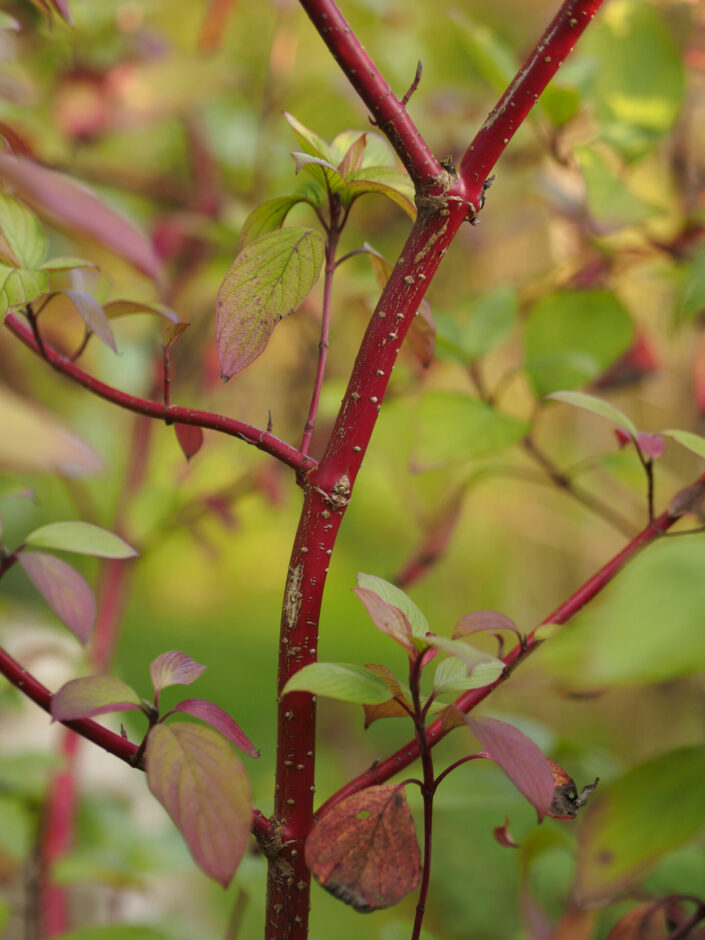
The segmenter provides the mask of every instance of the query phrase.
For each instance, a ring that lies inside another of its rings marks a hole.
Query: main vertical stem
[[[468,208],[460,196],[447,203],[441,192],[438,207],[421,211],[367,328],[326,452],[319,465],[303,478],[304,502],[288,570],[281,622],[278,680],[278,728],[274,823],[278,837],[268,848],[269,869],[265,940],[305,940],[308,934],[310,876],[304,860],[305,843],[313,823],[316,700],[309,694],[296,692],[282,698],[281,691],[291,675],[307,664],[316,661],[321,603],[331,555],[351,492],[377,419],[392,369],[407,331],[445,251],[464,219]]]

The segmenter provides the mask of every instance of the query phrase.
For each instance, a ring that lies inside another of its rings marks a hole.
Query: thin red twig
[[[237,420],[213,413],[174,405],[167,406],[162,403],[146,399],[123,392],[98,380],[47,344],[43,342],[44,358],[53,368],[100,397],[128,410],[171,423],[175,422],[212,429],[235,437],[269,454],[292,468],[301,476],[316,466],[316,461],[302,453],[296,448],[265,431]],[[42,352],[31,330],[27,327],[12,313],[5,318],[5,325],[32,351],[41,356]]]
[[[657,539],[673,525],[679,517],[666,512],[656,518],[605,565],[547,617],[542,622],[541,626],[548,624],[564,624],[597,595],[642,548]],[[365,772],[338,790],[321,806],[316,815],[320,814],[342,800],[370,786],[383,783],[410,765],[420,754],[418,740],[414,739],[387,758],[374,764],[374,768]],[[516,645],[503,659],[505,670],[493,684],[466,692],[455,701],[455,705],[466,714],[470,711],[508,678],[519,663],[528,657],[543,641],[537,638],[535,629],[528,636],[524,642]],[[427,728],[427,736],[430,746],[437,744],[448,732],[442,728],[441,720],[437,719]],[[705,473],[695,483],[705,483]]]

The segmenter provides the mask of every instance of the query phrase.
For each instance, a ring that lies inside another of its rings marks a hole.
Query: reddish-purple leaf
[[[230,883],[248,844],[252,814],[252,801],[249,781],[241,761],[221,735],[209,728],[191,723],[173,722],[168,725],[159,723],[149,731],[145,756],[145,765],[149,789],[165,808],[182,834],[196,863],[209,876],[225,887]]]
[[[543,909],[532,896],[527,884],[523,883],[520,888],[519,904],[526,940],[554,940],[554,931],[550,920]]]
[[[696,483],[679,491],[672,499],[668,509],[669,515],[677,518],[688,513],[697,513],[700,509],[705,498],[705,484],[700,483]]]
[[[620,448],[623,448],[633,442],[632,435],[626,430],[620,427],[614,428],[614,433]]]
[[[55,556],[39,552],[23,552],[18,555],[18,561],[36,587],[57,615],[82,643],[86,643],[90,637],[95,617],[95,600],[91,589],[81,574],[72,566]]]
[[[469,613],[460,618],[455,627],[452,636],[455,639],[478,632],[507,630],[513,632],[520,640],[522,635],[514,621],[504,614],[491,610],[477,610]]]
[[[663,438],[656,434],[652,434],[645,432],[639,432],[637,436],[637,443],[641,451],[647,458],[654,459],[659,458],[665,452],[665,442]]]
[[[141,709],[142,705],[141,700],[137,692],[121,680],[111,676],[91,676],[68,681],[53,695],[50,705],[51,716],[56,720],[65,721],[112,712]]]
[[[81,317],[92,332],[114,352],[117,352],[114,336],[106,314],[103,308],[93,295],[84,291],[72,289],[68,289],[62,292],[72,303]]]
[[[196,454],[200,449],[203,443],[204,438],[202,428],[195,426],[178,423],[174,423],[174,429],[179,445],[187,460]]]
[[[413,819],[409,810],[403,786],[373,786],[346,799],[334,806],[314,825],[306,844],[306,862],[318,882],[333,895],[360,912],[377,910],[395,905],[405,896],[417,888],[421,875],[421,860]]]
[[[543,754],[536,744],[512,725],[494,718],[483,718],[475,719],[465,715],[465,722],[475,737],[480,741],[487,756],[498,764],[521,792],[536,809],[540,820],[550,811],[554,795],[554,780],[550,762]]]
[[[511,848],[520,848],[520,846],[514,839],[509,830],[509,819],[505,817],[505,821],[502,826],[498,826],[493,829],[493,835],[498,844],[504,847]]]
[[[110,208],[88,189],[70,178],[25,158],[2,153],[0,157],[0,179],[10,184],[13,190],[40,215],[62,226],[66,226],[94,239],[114,252],[151,278],[158,279],[160,272],[159,263],[150,240],[126,219]]]
[[[195,698],[181,701],[168,713],[181,712],[189,714],[204,721],[234,744],[249,757],[256,758],[260,756],[259,750],[255,747],[236,722],[219,706],[207,700]]]
[[[410,656],[415,655],[415,648],[411,640],[412,630],[408,618],[398,607],[386,602],[370,589],[359,587],[352,589],[362,602],[371,618],[373,623],[380,631],[389,635],[398,643],[405,648]]]
[[[150,674],[152,683],[156,693],[169,686],[177,684],[186,685],[192,684],[203,672],[207,668],[203,665],[199,664],[182,652],[178,651],[168,651],[155,658],[150,664]]]

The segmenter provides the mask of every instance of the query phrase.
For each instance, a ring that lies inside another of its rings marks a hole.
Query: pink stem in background
[[[173,405],[167,406],[160,402],[144,399],[121,391],[99,381],[47,344],[43,343],[44,353],[43,357],[52,367],[98,396],[128,410],[154,418],[212,429],[238,438],[268,453],[293,469],[299,474],[304,474],[317,464],[313,459],[304,455],[294,447],[280,440],[268,432],[234,419],[208,412]],[[32,333],[14,314],[8,314],[4,323],[26,346],[42,357],[42,351]]]
[[[314,430],[326,366],[329,345],[331,306],[331,294],[333,278],[336,268],[335,255],[340,234],[340,230],[332,225],[327,239],[325,272],[323,294],[321,334],[319,345],[319,353],[317,369],[309,411],[300,447],[300,453],[307,456]]]
[[[66,889],[54,881],[53,874],[54,864],[63,857],[70,848],[73,841],[74,824],[76,808],[76,783],[74,773],[78,744],[81,738],[66,728],[62,735],[60,750],[63,766],[52,778],[44,807],[44,822],[40,837],[40,895],[39,914],[41,922],[42,937],[54,937],[65,933],[70,927]]]

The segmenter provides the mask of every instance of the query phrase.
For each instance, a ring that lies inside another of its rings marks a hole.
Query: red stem
[[[323,294],[321,333],[319,344],[319,353],[317,369],[309,411],[299,451],[304,455],[308,453],[315,425],[326,366],[329,343],[331,308],[331,294],[333,278],[336,268],[335,255],[340,234],[340,229],[332,225],[328,235],[326,250],[326,261]]]
[[[564,624],[598,594],[639,551],[669,529],[680,518],[665,512],[652,522],[570,597],[543,620],[541,625],[552,624]],[[363,773],[332,795],[318,810],[317,816],[342,800],[370,786],[381,784],[407,767],[421,755],[416,738],[384,760],[375,763],[374,768]],[[503,659],[505,670],[493,684],[466,692],[455,701],[455,705],[466,714],[470,711],[508,678],[514,668],[541,644],[534,629],[523,644],[517,644]],[[432,748],[449,732],[443,730],[441,720],[437,719],[426,729],[427,739]],[[695,483],[705,483],[705,473]]]
[[[461,160],[459,177],[468,188],[487,179],[507,146],[537,100],[602,4],[604,0],[565,0],[527,60],[495,107],[490,113]]]
[[[430,879],[432,843],[433,803],[436,786],[432,754],[426,734],[425,721],[425,710],[421,703],[420,683],[423,655],[418,652],[410,666],[409,684],[413,703],[416,738],[420,751],[422,765],[423,779],[421,790],[423,801],[423,816],[424,828],[422,876],[419,891],[411,940],[419,939],[424,917]]]
[[[395,95],[357,38],[335,3],[330,0],[300,0],[301,4],[344,73],[357,93],[372,115],[374,122],[387,137],[410,175],[417,189],[423,190],[435,186],[443,170],[406,111],[405,107]]]
[[[53,880],[53,866],[70,848],[73,838],[76,798],[76,786],[74,772],[79,737],[69,730],[65,730],[61,742],[61,751],[64,767],[53,777],[44,809],[44,828],[41,835],[40,912],[42,928],[41,937],[50,937],[64,934],[69,928],[68,906],[65,888]]]
[[[316,466],[316,462],[289,444],[280,440],[268,432],[234,419],[212,413],[174,405],[169,405],[128,394],[99,381],[47,344],[43,342],[44,358],[52,367],[98,396],[128,410],[172,423],[176,421],[180,423],[213,429],[238,438],[264,451],[292,468],[299,474],[304,474]],[[32,351],[41,356],[42,351],[31,330],[19,321],[15,315],[9,313],[4,324]]]

